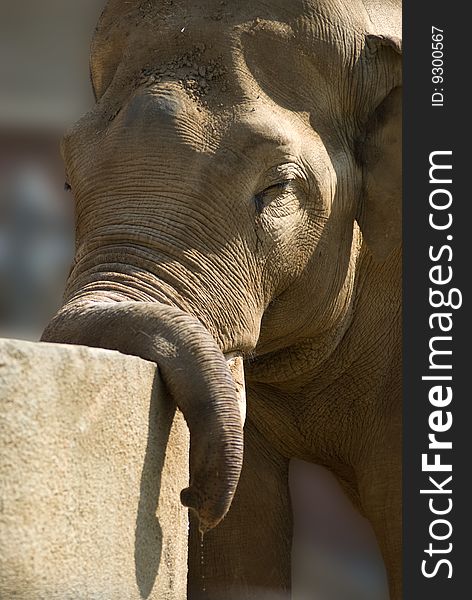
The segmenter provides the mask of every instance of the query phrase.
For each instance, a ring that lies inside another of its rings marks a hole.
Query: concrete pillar
[[[0,598],[26,600],[184,600],[186,596],[188,512],[180,505],[179,492],[188,482],[188,432],[180,412],[176,414],[164,391],[155,366],[140,359],[105,350],[71,346],[0,340]]]

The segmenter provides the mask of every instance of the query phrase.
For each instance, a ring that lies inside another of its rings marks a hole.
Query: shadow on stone
[[[175,408],[166,393],[157,370],[153,385],[150,405],[148,427],[148,436],[140,485],[140,496],[137,513],[135,537],[135,563],[136,581],[142,598],[147,600],[153,589],[159,569],[162,549],[162,530],[156,514],[160,496],[162,470],[164,465],[167,444],[175,412]]]

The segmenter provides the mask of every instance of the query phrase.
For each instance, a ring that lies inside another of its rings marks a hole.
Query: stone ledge
[[[163,390],[155,365],[117,352],[73,346],[0,340],[0,478],[2,486],[0,516],[0,597],[27,600],[132,600],[136,599],[183,600],[186,596],[187,550],[187,511],[180,505],[179,492],[188,482],[188,432],[180,412],[173,418],[174,410]]]

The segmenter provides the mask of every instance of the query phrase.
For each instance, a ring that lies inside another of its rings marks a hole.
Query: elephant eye
[[[254,201],[256,208],[257,213],[261,214],[265,206],[269,204],[273,200],[279,196],[281,192],[288,190],[293,183],[293,179],[288,179],[283,181],[273,184],[267,187],[263,190],[254,196]]]

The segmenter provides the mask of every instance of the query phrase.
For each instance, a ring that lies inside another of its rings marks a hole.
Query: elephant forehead
[[[350,3],[339,0],[275,0],[271,2],[244,0],[236,2],[220,2],[216,0],[204,0],[200,3],[186,0],[143,2],[136,1],[124,2],[120,1],[110,1],[98,25],[92,46],[91,68],[93,81],[100,95],[110,83],[119,63],[127,62],[129,71],[147,67],[152,70],[159,65],[172,74],[175,68],[192,67],[194,63],[203,68],[198,75],[207,80],[205,65],[198,64],[199,52],[219,58],[228,67],[234,67],[234,57],[240,53],[244,43],[242,39],[245,34],[255,35],[261,45],[273,43],[270,33],[293,43],[293,37],[308,53],[313,51],[313,43],[327,42],[326,51],[346,51],[351,36],[346,33],[360,30],[368,18],[361,2],[354,0]],[[282,62],[287,63],[286,54],[276,51]],[[359,11],[352,10],[351,4],[359,5]]]
[[[191,17],[227,22],[233,19],[250,18],[268,16],[286,16],[290,14],[306,13],[307,5],[318,5],[329,4],[328,0],[313,0],[309,1],[303,0],[272,0],[268,2],[264,0],[240,0],[236,3],[229,0],[203,0],[197,3],[193,0],[131,0],[125,3],[121,0],[109,0],[101,20],[102,25],[107,25],[114,19],[119,18],[128,19],[132,16],[139,21],[156,22],[172,22]]]
[[[270,0],[239,0],[235,2],[228,0],[202,0],[198,3],[193,0],[130,0],[126,2],[119,0],[109,0],[102,17],[102,24],[106,25],[112,20],[118,18],[128,19],[133,16],[139,20],[151,22],[179,20],[185,17],[195,17],[225,22],[247,18],[275,18],[286,19],[294,16],[307,15],[311,16],[317,14],[334,19],[338,16],[342,16],[344,12],[359,13],[365,4],[360,0]]]
[[[188,94],[182,83],[173,81],[138,89],[125,104],[109,129],[124,131],[127,137],[137,137],[143,146],[149,138],[151,146],[167,144],[178,148],[181,144],[203,154],[211,155],[227,150],[232,150],[238,160],[242,158],[255,159],[268,154],[290,155],[294,156],[300,153],[303,142],[300,129],[305,129],[309,121],[302,122],[299,115],[295,116],[290,112],[269,102],[244,101],[229,107],[222,103],[218,113],[203,107]]]
[[[163,89],[156,93],[151,93],[147,90],[138,90],[126,103],[122,109],[119,121],[119,126],[130,129],[138,127],[145,129],[152,126],[157,127],[160,131],[170,128],[190,112],[190,108],[185,105],[184,98],[180,95],[171,93],[169,89]],[[191,116],[195,121],[195,115]]]

